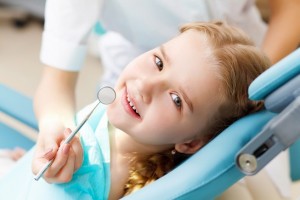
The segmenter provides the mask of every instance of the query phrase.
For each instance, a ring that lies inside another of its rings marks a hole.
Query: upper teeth
[[[130,100],[127,94],[127,100],[129,104],[133,109],[135,112],[139,114],[136,109],[134,105]]]

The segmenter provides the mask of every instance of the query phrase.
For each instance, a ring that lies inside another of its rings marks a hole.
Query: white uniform
[[[154,48],[178,34],[178,29],[180,25],[187,22],[197,21],[225,20],[230,24],[238,26],[248,34],[258,46],[261,44],[266,31],[266,25],[262,20],[253,0],[178,0],[180,1],[164,0],[139,1],[135,0],[111,0],[104,1],[100,18],[101,23],[106,30],[115,31],[103,37],[99,45],[99,50],[105,71],[102,81],[102,85],[114,85],[122,69],[134,58],[139,54]]]
[[[82,65],[86,51],[86,45],[88,36],[96,22],[99,20],[106,30],[118,32],[127,40],[132,48],[131,50],[135,49],[134,55],[147,51],[170,39],[178,33],[178,27],[185,22],[196,21],[205,21],[221,19],[238,26],[251,36],[258,46],[261,42],[266,30],[266,26],[261,19],[254,0],[160,0],[143,1],[137,0],[109,0],[105,1],[97,0],[47,0],[45,16],[46,20],[43,36],[41,55],[41,59],[45,64],[66,70],[77,71]],[[113,42],[113,46],[122,41],[120,37],[113,41],[112,40],[104,42],[108,46]],[[108,55],[117,61],[121,53],[118,51],[117,55]],[[124,62],[122,67],[128,63]],[[129,50],[125,52],[131,54]]]

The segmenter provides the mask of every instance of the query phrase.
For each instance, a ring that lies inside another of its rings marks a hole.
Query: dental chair
[[[0,143],[0,149],[7,148],[13,148],[17,146],[27,150],[33,146],[35,142],[22,134],[17,128],[13,127],[13,125],[4,122],[11,121],[16,121],[25,125],[34,130],[38,130],[38,126],[34,115],[33,110],[32,100],[28,97],[0,83]]]
[[[289,148],[291,172],[292,181],[300,180],[300,78],[300,48],[292,53],[262,74],[253,82],[249,88],[249,97],[256,100],[265,99],[265,109],[259,112],[244,117],[235,122],[199,151],[168,174],[140,190],[121,199],[127,200],[164,199],[162,200],[185,199],[189,200],[198,199],[213,199],[219,196],[227,189],[246,175],[253,175],[258,172],[277,155],[282,151]],[[37,130],[37,126],[33,112],[31,99],[3,85],[0,85],[0,110],[3,114],[8,115]],[[29,149],[34,143],[12,128],[0,121],[0,148],[10,148],[16,146],[20,146],[24,148]]]

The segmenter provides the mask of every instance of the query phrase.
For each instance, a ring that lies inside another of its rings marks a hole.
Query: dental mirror
[[[101,88],[100,89],[98,92],[97,97],[99,101],[88,114],[81,122],[70,134],[63,143],[66,144],[70,143],[73,138],[78,132],[84,124],[85,124],[99,104],[100,103],[107,105],[112,103],[115,99],[116,98],[116,94],[113,88],[109,87],[110,86],[106,86]],[[46,170],[50,167],[54,160],[53,158],[52,160],[48,161],[38,173],[38,174],[35,175],[34,179],[37,181],[42,177]]]
[[[116,98],[116,94],[113,88],[112,88],[108,86],[104,86],[106,87],[102,87],[98,92],[97,97],[99,101],[103,104],[107,105],[112,103],[115,99]]]

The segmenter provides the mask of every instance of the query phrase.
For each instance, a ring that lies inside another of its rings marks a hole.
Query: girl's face
[[[196,31],[188,30],[158,48],[145,53],[134,60],[125,68],[118,81],[115,89],[117,96],[115,102],[108,107],[108,116],[110,121],[114,126],[130,135],[135,141],[144,145],[154,146],[161,145],[170,146],[176,144],[189,142],[197,138],[201,137],[201,130],[203,130],[211,117],[216,111],[220,102],[220,83],[217,79],[215,69],[209,57],[211,54],[211,48],[205,35]]]

